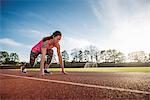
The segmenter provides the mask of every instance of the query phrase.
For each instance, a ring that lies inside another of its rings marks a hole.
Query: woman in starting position
[[[32,48],[30,55],[30,61],[29,65],[25,64],[22,66],[21,67],[21,72],[26,73],[26,67],[28,66],[33,67],[35,60],[40,53],[42,55],[40,65],[40,74],[42,75],[51,73],[47,70],[49,66],[49,65],[51,62],[53,56],[53,52],[52,48],[55,47],[57,48],[57,53],[59,60],[62,70],[61,72],[64,74],[66,74],[66,72],[64,70],[64,65],[62,60],[62,56],[60,50],[60,46],[59,41],[61,40],[62,36],[61,32],[59,31],[55,31],[52,35],[44,38],[37,44]],[[45,57],[45,56],[47,55],[47,61]]]

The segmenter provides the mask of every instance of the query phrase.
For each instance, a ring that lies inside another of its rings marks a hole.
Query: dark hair
[[[59,31],[55,31],[51,36],[45,37],[43,38],[43,42],[46,42],[44,41],[52,39],[57,36],[62,36],[61,32]]]

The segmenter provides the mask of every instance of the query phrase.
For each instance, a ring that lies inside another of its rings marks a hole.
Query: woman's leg
[[[31,51],[30,56],[30,60],[29,67],[33,67],[35,62],[35,60],[39,54],[38,52],[36,53],[35,53]]]
[[[47,56],[47,60],[45,64],[45,68],[46,70],[49,66],[49,65],[51,62],[53,55],[53,50],[52,49],[48,49],[46,54]]]
[[[25,63],[21,65],[21,72],[26,73],[26,68],[31,67],[33,67],[35,60],[37,57],[39,53],[35,53],[31,51],[30,56],[30,62],[29,63]]]

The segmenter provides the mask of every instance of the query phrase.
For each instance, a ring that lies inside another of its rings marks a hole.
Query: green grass
[[[150,67],[118,67],[120,68],[116,67],[103,67],[101,68],[65,68],[65,71],[68,72],[150,72]],[[61,68],[49,68],[50,71],[55,71],[53,72],[61,71]],[[39,71],[39,69],[31,68],[27,70],[34,71]]]

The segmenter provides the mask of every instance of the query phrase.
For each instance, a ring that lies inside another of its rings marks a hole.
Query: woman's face
[[[58,35],[59,36],[54,37],[54,43],[58,43],[61,39],[62,36]]]

